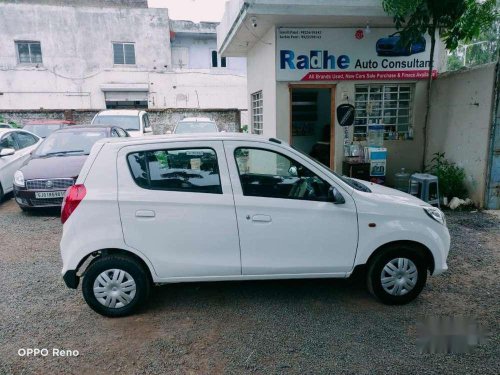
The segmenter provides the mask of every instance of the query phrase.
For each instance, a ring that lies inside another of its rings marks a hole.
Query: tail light
[[[78,206],[79,204],[84,198],[86,194],[86,187],[82,184],[77,184],[79,185],[74,185],[68,188],[65,194],[62,205],[61,210],[61,222],[64,224],[70,216]]]

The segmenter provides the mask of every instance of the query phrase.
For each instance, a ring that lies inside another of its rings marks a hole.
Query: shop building
[[[251,132],[285,140],[305,153],[312,155],[338,172],[342,171],[348,144],[364,146],[370,124],[380,124],[384,132],[383,147],[387,149],[386,184],[394,184],[394,174],[402,168],[412,172],[420,169],[423,153],[423,128],[426,104],[426,80],[428,73],[430,53],[430,39],[428,35],[422,37],[420,41],[407,48],[402,48],[391,17],[385,14],[379,0],[344,1],[330,0],[284,1],[262,0],[247,1],[231,0],[226,5],[226,12],[218,28],[218,49],[223,57],[247,57],[248,91],[248,104],[251,120]],[[354,125],[347,128],[340,127],[336,111],[340,104],[352,104],[355,108]],[[442,46],[438,44],[435,54],[435,77],[442,69]]]

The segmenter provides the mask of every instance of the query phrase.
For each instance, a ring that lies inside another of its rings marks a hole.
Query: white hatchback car
[[[5,195],[13,190],[14,173],[30,158],[31,154],[42,141],[42,139],[34,134],[20,129],[2,128],[0,130],[0,203]]]
[[[134,110],[104,110],[95,115],[91,123],[93,125],[110,125],[120,127],[128,132],[131,137],[140,137],[146,135],[151,135],[153,132],[149,117],[146,111]]]
[[[309,278],[346,278],[358,267],[367,265],[367,282],[370,292],[386,304],[404,304],[416,298],[425,285],[428,271],[436,276],[446,270],[450,239],[443,212],[410,195],[385,187],[342,177],[279,140],[239,134],[206,134],[133,139],[109,139],[96,142],[74,186],[68,189],[62,208],[63,234],[61,244],[63,278],[69,288],[77,288],[81,277],[84,300],[98,313],[109,316],[124,316],[145,302],[152,284],[204,281]]]

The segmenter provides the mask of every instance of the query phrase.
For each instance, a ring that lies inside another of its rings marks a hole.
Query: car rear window
[[[139,187],[146,189],[185,192],[203,193],[222,194],[222,190],[216,153],[213,149],[205,148],[197,148],[195,149],[176,149],[145,151],[132,153],[127,156],[127,160],[129,165],[132,176]]]
[[[175,134],[201,133],[215,133],[219,131],[216,124],[212,122],[180,122],[175,129]]]

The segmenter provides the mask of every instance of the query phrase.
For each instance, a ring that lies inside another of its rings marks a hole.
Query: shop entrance
[[[335,85],[290,85],[290,141],[292,146],[309,155],[330,168],[334,169],[335,127]]]

